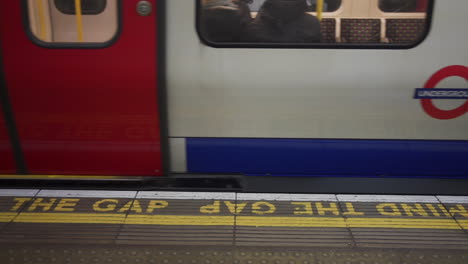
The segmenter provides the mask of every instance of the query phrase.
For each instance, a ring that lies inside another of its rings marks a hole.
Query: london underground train
[[[0,156],[0,173],[23,175],[101,175],[128,176],[214,175],[240,175],[252,179],[259,177],[323,177],[355,177],[468,178],[468,64],[467,1],[406,0],[153,0],[18,0],[0,2],[1,75]]]

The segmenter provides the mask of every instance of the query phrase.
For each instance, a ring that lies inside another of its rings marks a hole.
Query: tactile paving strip
[[[466,264],[468,260],[468,251],[414,250],[370,249],[334,249],[322,248],[316,249],[312,248],[302,249],[287,248],[283,249],[260,247],[214,247],[170,247],[164,247],[106,246],[102,247],[76,246],[71,247],[61,246],[26,246],[16,247],[9,246],[0,248],[0,258],[4,264],[40,264],[45,263],[76,264],[107,263],[140,264],[144,263],[157,264],[292,264]]]
[[[373,263],[413,264],[422,263],[467,263],[468,245],[468,233],[464,223],[468,221],[468,202],[462,197],[408,196],[372,196],[208,193],[134,192],[33,191],[0,191],[0,250],[2,263],[235,263],[239,264],[270,263],[278,264]]]

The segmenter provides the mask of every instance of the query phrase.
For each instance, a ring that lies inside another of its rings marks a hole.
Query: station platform
[[[426,196],[310,194],[282,194],[218,192],[108,191],[5,189],[0,191],[0,263],[134,263],[253,264],[257,263],[288,264],[366,264],[468,263],[468,196]]]

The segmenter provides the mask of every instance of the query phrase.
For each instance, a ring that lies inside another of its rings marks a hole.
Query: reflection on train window
[[[384,12],[392,12],[396,13],[409,12],[409,13],[414,12],[426,12],[428,5],[428,0],[379,0],[379,8]]]
[[[81,0],[81,6],[82,14],[89,15],[96,15],[104,11],[106,7],[107,1],[108,0]],[[76,11],[75,0],[55,0],[54,3],[56,8],[63,13],[73,15],[71,14],[76,14]]]
[[[75,4],[79,1],[71,0],[27,0],[27,8],[30,31],[38,40],[47,43],[55,44],[66,43],[76,43],[77,45],[89,43],[105,43],[113,39],[117,35],[119,24],[118,0],[81,0],[81,9],[75,10]]]
[[[211,45],[227,44],[234,45],[265,44],[272,47],[275,43],[288,44],[313,44],[340,44],[405,44],[409,46],[417,43],[424,38],[427,31],[429,8],[434,0],[373,0],[365,1],[343,0],[199,0],[199,6],[198,27],[201,38]],[[388,9],[383,9],[383,4]],[[407,7],[405,3],[410,3]]]

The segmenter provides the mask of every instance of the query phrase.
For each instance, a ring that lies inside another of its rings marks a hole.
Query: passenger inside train
[[[308,43],[321,42],[320,22],[316,17],[307,13],[308,6],[307,1],[301,0],[265,0],[261,6],[256,17],[248,25],[243,39],[248,42],[267,42],[286,43],[290,42],[299,43]]]
[[[320,42],[321,37],[320,28],[320,23],[315,16],[306,13],[309,6],[307,0],[262,0],[258,1],[250,0],[203,0],[202,23],[202,33],[214,42],[234,42],[238,41],[249,42]],[[251,7],[260,6],[254,19],[251,15]]]
[[[354,2],[349,0],[201,0],[201,6],[199,28],[202,38],[210,42],[221,43],[264,43],[268,44],[281,43],[305,44],[324,43],[328,44],[345,43],[393,44],[411,44],[416,43],[423,38],[427,25],[428,0],[378,0],[366,1],[367,9],[361,3],[357,9]]]
[[[252,20],[250,8],[246,3],[254,1],[252,0],[202,0],[203,9],[201,19],[202,29],[202,34],[211,40],[217,42],[235,42],[240,41],[245,33],[246,27]]]

